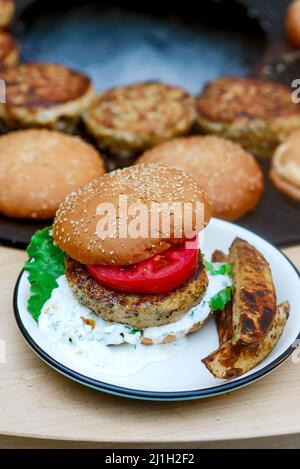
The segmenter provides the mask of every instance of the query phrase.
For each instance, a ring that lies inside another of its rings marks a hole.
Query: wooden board
[[[233,393],[209,399],[176,403],[158,403],[132,400],[103,394],[86,388],[63,377],[44,364],[27,346],[17,328],[12,310],[12,295],[15,282],[26,256],[22,251],[0,247],[0,295],[1,299],[0,318],[0,339],[6,343],[6,363],[0,364],[0,447],[121,447],[227,447],[300,447],[300,414],[298,410],[300,403],[300,363],[296,364],[290,359],[273,373],[257,383]],[[300,246],[284,250],[300,269]]]

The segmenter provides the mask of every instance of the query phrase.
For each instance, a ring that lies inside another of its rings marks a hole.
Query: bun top
[[[31,129],[27,130],[11,132],[0,137],[0,212],[11,217],[45,219],[53,218],[60,203],[68,194],[84,184],[103,175],[105,171],[103,159],[96,150],[78,137],[66,135],[60,132],[43,129]]]
[[[212,203],[214,216],[232,220],[239,218],[255,207],[259,200],[263,191],[264,183],[262,172],[258,164],[252,155],[246,151],[238,144],[222,138],[213,136],[196,136],[194,137],[178,138],[162,144],[146,152],[138,159],[138,163],[157,163],[178,168],[185,171],[194,177],[197,181],[207,192]]]
[[[275,152],[272,162],[273,169],[275,169],[276,173],[286,180],[288,182],[300,188],[300,154],[299,150],[300,142],[300,129],[293,132],[286,141],[279,146]]]
[[[191,176],[179,170],[155,164],[141,164],[110,173],[70,194],[61,204],[55,218],[53,230],[53,236],[56,244],[72,258],[84,264],[117,265],[130,265],[148,258],[167,249],[172,245],[184,241],[203,229],[209,222],[211,215],[211,206],[206,193]],[[183,204],[190,204],[184,206],[191,217],[183,215]]]

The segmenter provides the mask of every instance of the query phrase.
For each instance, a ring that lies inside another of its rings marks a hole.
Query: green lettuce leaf
[[[52,228],[48,227],[34,234],[27,249],[29,260],[25,263],[24,270],[29,272],[30,292],[30,297],[28,301],[28,311],[32,314],[33,318],[37,321],[40,315],[42,307],[50,297],[53,289],[58,286],[56,279],[60,277],[64,272],[64,260],[66,256],[62,250],[53,244],[53,239],[50,233],[51,229]]]
[[[227,303],[231,300],[233,288],[232,286],[228,286],[222,290],[212,297],[209,303],[209,305],[212,311],[216,311],[220,310],[223,311]]]
[[[142,333],[143,333],[143,329],[131,328],[130,334],[133,335],[134,335],[139,332]]]
[[[227,275],[231,277],[232,277],[232,265],[228,263],[223,263],[217,268],[211,263],[207,261],[205,261],[205,266],[206,270],[209,274],[213,276],[220,275]]]

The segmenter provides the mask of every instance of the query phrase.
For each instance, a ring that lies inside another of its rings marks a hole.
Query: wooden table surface
[[[0,363],[0,447],[121,447],[132,448],[139,447],[223,447],[227,448],[252,447],[300,447],[300,367],[290,359],[273,373],[257,383],[236,392],[204,400],[168,403],[146,402],[117,397],[94,391],[63,377],[42,362],[27,346],[17,328],[13,314],[12,297],[15,281],[26,257],[23,251],[0,247],[0,340],[6,343],[6,363]],[[284,250],[290,258],[300,269],[300,246]]]

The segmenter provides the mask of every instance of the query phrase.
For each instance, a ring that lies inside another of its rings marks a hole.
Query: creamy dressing
[[[99,373],[111,376],[129,376],[137,373],[143,369],[149,364],[164,361],[171,358],[176,355],[185,347],[186,340],[185,338],[166,345],[147,346],[140,344],[135,345],[123,344],[116,346],[111,345],[109,346],[103,344],[102,342],[82,340],[74,345],[72,344],[59,344],[60,348],[71,358],[76,361],[76,366],[81,365],[83,369],[90,368],[99,372]]]
[[[158,327],[151,327],[144,329],[144,337],[152,340],[154,344],[160,342],[165,337],[169,335],[175,335],[177,339],[178,339],[186,335],[189,330],[196,324],[205,321],[209,316],[211,311],[209,305],[210,299],[220,291],[228,286],[232,286],[232,279],[226,275],[216,275],[214,276],[208,275],[209,282],[208,287],[201,303],[194,307],[177,322]],[[216,262],[214,265],[217,266]]]
[[[125,325],[106,321],[78,302],[69,285],[64,275],[57,280],[59,286],[53,290],[50,298],[43,307],[39,320],[39,327],[50,339],[58,344],[63,351],[86,366],[96,367],[101,372],[109,375],[122,376],[127,376],[138,372],[150,363],[166,360],[179,353],[185,345],[186,341],[185,335],[195,323],[203,322],[210,314],[209,302],[210,298],[227,286],[232,284],[231,278],[223,275],[209,276],[209,285],[201,303],[192,309],[180,320],[175,323],[162,326],[145,328],[142,332]],[[167,335],[176,335],[176,340],[169,344],[158,345]],[[151,339],[156,346],[145,346],[140,343],[143,337]]]

